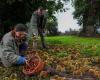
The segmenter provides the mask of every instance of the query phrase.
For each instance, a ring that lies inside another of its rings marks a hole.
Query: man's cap
[[[19,32],[20,31],[28,32],[27,31],[27,26],[21,23],[20,23],[16,25],[15,26],[15,31]]]

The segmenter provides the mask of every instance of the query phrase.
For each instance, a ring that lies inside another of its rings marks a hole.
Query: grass
[[[83,54],[95,56],[96,54],[96,56],[100,56],[100,39],[98,38],[89,38],[74,36],[54,36],[52,37],[46,37],[46,40],[47,44],[56,44],[68,46],[71,46],[77,49]]]
[[[68,70],[66,66],[65,70],[66,69],[64,72],[68,71],[66,70],[70,71],[74,68],[76,67],[74,66],[80,65],[80,66],[83,70],[84,66],[86,67],[90,66],[88,67],[92,68],[92,65],[90,65],[90,63],[89,63],[87,63],[91,61],[87,61],[88,58],[86,58],[86,60],[87,62],[82,62],[81,63],[80,58],[82,59],[82,57],[83,57],[83,61],[84,60],[84,56],[77,55],[79,56],[76,57],[74,56],[76,58],[70,58],[70,56],[74,54],[74,55],[78,52],[84,55],[84,54],[90,57],[90,59],[96,62],[100,61],[98,60],[98,56],[100,56],[100,43],[99,38],[87,38],[75,36],[56,36],[52,37],[46,37],[46,41],[48,45],[51,48],[48,50],[40,50],[40,48],[37,52],[46,63],[48,66],[52,66],[53,65],[54,67],[56,63],[56,70],[58,64],[59,66],[61,63],[59,64],[59,62],[64,62],[61,60],[65,59],[62,57],[66,57],[65,62],[67,61],[68,65]],[[18,67],[17,65],[16,67],[12,67],[8,68],[0,67],[0,80],[51,80],[48,78],[52,78],[54,76],[50,76],[48,73],[47,77],[41,77],[41,73],[40,73],[37,75],[29,77],[31,76],[25,76],[22,72],[22,66]],[[76,70],[73,70],[72,72],[69,73],[65,73],[71,75],[66,77],[70,78],[68,77],[72,76],[70,77],[73,77],[71,73]],[[93,66],[93,69],[97,70],[94,67],[96,67],[99,65],[97,65]],[[32,41],[32,39],[30,39],[30,44]],[[77,64],[75,64],[75,61],[76,61]],[[85,76],[83,75],[83,77],[87,77]],[[92,80],[96,80],[98,79],[94,79]],[[55,64],[54,62],[56,61],[56,62]],[[90,76],[92,74],[91,72]],[[73,63],[74,61],[74,64],[71,63]],[[97,57],[95,57],[96,55]],[[89,79],[91,80],[91,78]],[[57,80],[56,78],[55,80]],[[91,57],[92,56],[94,57]],[[92,64],[92,61],[91,63]],[[72,64],[69,64],[70,63]]]
[[[88,38],[75,36],[55,36],[51,37],[46,37],[46,41],[50,44],[57,44],[55,43],[60,44],[58,43],[63,44],[64,44],[67,45],[65,44],[71,45],[77,43],[77,44],[86,45],[99,44],[100,44],[100,39],[98,38]]]

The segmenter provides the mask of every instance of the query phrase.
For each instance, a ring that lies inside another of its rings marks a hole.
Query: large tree
[[[49,11],[48,12],[49,17],[52,17],[54,13],[58,11],[63,9],[64,2],[69,0],[0,0],[0,28],[2,25],[2,28],[0,32],[0,33],[4,33],[8,31],[9,31],[10,27],[8,26],[11,26],[15,24],[20,22],[21,23],[25,23],[30,21],[31,15],[32,13],[37,7],[42,6]]]
[[[100,6],[100,0],[73,0],[73,4],[75,9],[74,16],[74,18],[78,19],[78,23],[83,26],[82,33],[81,31],[82,35],[89,36],[93,36],[95,33],[95,26],[94,25],[99,21],[100,17],[100,10],[99,12],[100,7],[99,4]]]

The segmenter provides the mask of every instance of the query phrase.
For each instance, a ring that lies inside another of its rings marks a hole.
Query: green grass
[[[58,43],[57,44],[61,43],[59,44],[74,44],[75,43],[85,45],[98,44],[100,44],[100,39],[98,38],[88,38],[75,36],[55,36],[53,37],[46,37],[46,41],[49,43],[54,44]]]
[[[100,57],[100,39],[98,38],[89,38],[74,36],[54,36],[52,37],[46,37],[46,40],[47,44],[59,44],[60,45],[71,46],[77,49],[83,54],[90,55],[94,55],[92,56],[97,55],[99,55]]]

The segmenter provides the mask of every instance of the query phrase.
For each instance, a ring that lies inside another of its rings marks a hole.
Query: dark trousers
[[[2,62],[0,57],[0,67],[4,67]]]
[[[43,48],[46,48],[46,44],[44,36],[44,32],[42,28],[41,30],[39,27],[38,32],[39,34],[41,39],[41,43]]]

